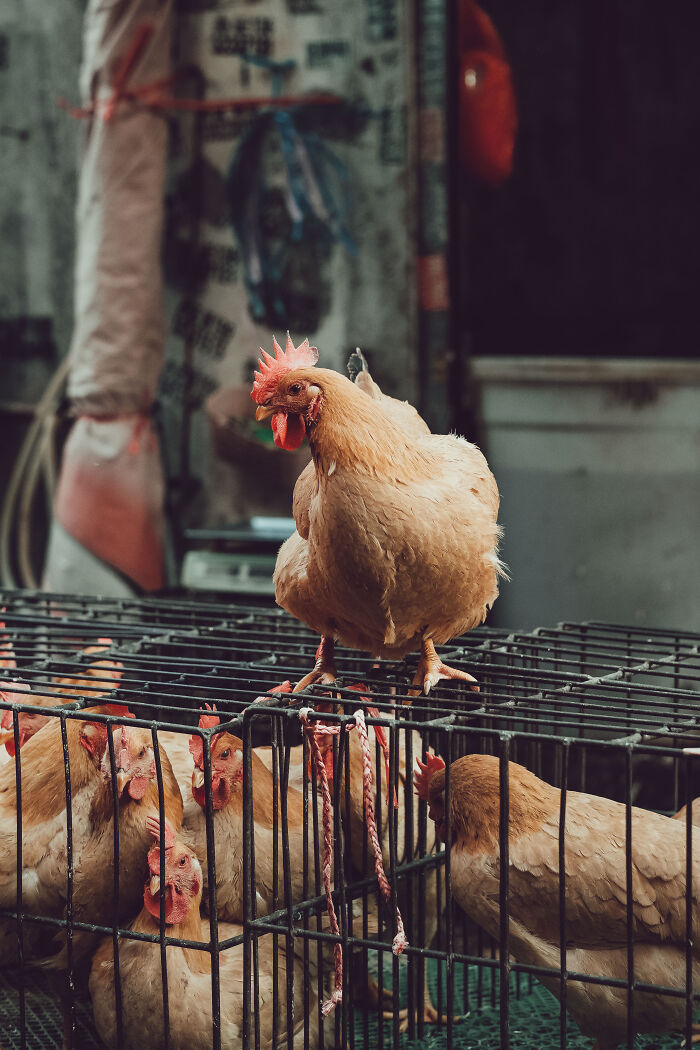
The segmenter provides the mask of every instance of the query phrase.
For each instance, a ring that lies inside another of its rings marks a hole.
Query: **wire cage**
[[[0,1040],[3,1049],[60,1046],[200,1046],[540,1048],[591,1046],[569,1013],[579,987],[617,989],[623,1003],[623,1029],[607,1045],[675,1047],[692,1035],[694,962],[693,811],[685,810],[680,933],[682,979],[646,980],[634,910],[633,832],[640,809],[673,816],[698,790],[700,635],[585,622],[522,633],[481,627],[441,650],[441,659],[476,676],[478,692],[462,681],[440,682],[427,697],[410,695],[415,658],[391,664],[339,647],[337,681],[296,694],[271,690],[299,680],[313,665],[318,638],[277,608],[208,602],[108,599],[9,592],[0,596],[0,705],[9,753],[0,766]],[[614,943],[624,962],[616,972],[580,965],[566,922],[572,905],[568,826],[578,791],[621,803],[617,899],[627,932]],[[513,916],[513,828],[521,766],[558,790],[552,881],[543,884],[540,906],[551,913],[553,954],[545,964],[522,950]],[[489,756],[496,776],[493,857],[498,884],[488,923],[457,892],[460,854],[451,830],[454,761],[470,755]],[[195,937],[168,922],[165,879],[151,893],[156,924],[138,920],[149,878],[163,874],[180,847],[198,857],[204,871],[202,911],[209,924]],[[158,840],[126,820],[120,789],[124,728],[144,731],[152,746],[150,812],[159,822]],[[34,845],[53,818],[58,871],[52,905],[37,908]],[[443,834],[412,782],[430,754],[445,760]],[[82,787],[77,727],[104,726],[98,777]],[[98,821],[106,863],[92,897],[86,861]],[[644,1033],[652,993],[678,1006],[650,1037]],[[33,777],[60,782],[61,805],[35,806]],[[168,839],[170,768],[185,804],[174,829],[175,854]],[[227,788],[218,774],[233,739],[239,764]],[[197,971],[197,1010],[193,1012],[179,967]],[[106,792],[106,809],[84,806],[98,791]],[[38,746],[51,730],[55,747],[49,753]],[[23,719],[40,715],[41,729]],[[137,1028],[145,1013],[153,1027]]]

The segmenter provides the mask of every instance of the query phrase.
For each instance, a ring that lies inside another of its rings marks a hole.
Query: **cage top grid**
[[[0,631],[0,659],[12,657],[17,665],[1,671],[4,682],[20,681],[35,694],[51,693],[80,707],[90,703],[84,694],[114,688],[114,681],[87,666],[101,658],[120,662],[122,673],[114,699],[126,702],[140,719],[156,719],[172,727],[190,728],[204,703],[215,701],[222,717],[238,718],[255,700],[283,680],[296,681],[312,667],[319,637],[279,609],[230,603],[83,597],[0,591],[1,618],[5,625]],[[415,696],[409,706],[401,706],[401,717],[431,725],[464,725],[530,734],[553,734],[574,739],[640,742],[668,747],[700,741],[700,635],[685,631],[663,630],[589,622],[521,632],[481,627],[441,649],[444,661],[471,672],[479,681],[480,692],[471,692],[463,683],[440,683],[428,698]],[[397,706],[407,695],[417,655],[395,662],[374,660],[366,654],[338,647],[336,660],[340,676],[334,690],[348,714],[358,706],[358,694],[347,687],[361,683],[380,717],[395,717]],[[96,656],[83,652],[104,640],[105,651]],[[279,697],[262,705],[282,711]]]

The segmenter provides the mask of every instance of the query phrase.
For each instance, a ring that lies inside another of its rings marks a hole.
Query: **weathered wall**
[[[202,76],[183,80],[178,93],[213,98],[271,96],[270,71],[242,57],[296,63],[279,83],[283,94],[297,96],[326,91],[339,95],[344,104],[307,112],[299,124],[310,143],[315,135],[332,154],[326,170],[348,189],[343,225],[358,249],[354,255],[312,215],[306,217],[299,239],[290,243],[280,281],[281,311],[268,302],[260,317],[252,317],[242,249],[232,227],[229,170],[243,142],[259,126],[260,108],[194,117],[170,115],[171,155],[166,200],[165,276],[169,336],[161,392],[169,472],[186,479],[177,515],[197,524],[236,521],[256,511],[289,513],[289,493],[264,488],[212,455],[203,401],[216,387],[249,383],[259,344],[269,348],[273,331],[280,337],[287,326],[298,339],[308,335],[320,348],[323,364],[344,369],[347,354],[359,343],[366,351],[376,376],[390,391],[416,399],[414,330],[413,223],[408,174],[410,89],[409,10],[397,0],[366,0],[351,6],[339,0],[179,0],[175,66],[196,65]],[[0,0],[0,347],[7,366],[2,394],[33,403],[72,339],[74,219],[80,125],[54,104],[59,95],[77,103],[84,0]],[[273,127],[262,137],[260,222],[272,245],[289,236],[288,181],[279,132]]]
[[[699,631],[697,527],[700,504],[700,365],[690,362],[591,361],[532,359],[479,359],[474,371],[481,384],[484,436],[490,464],[501,491],[502,554],[511,571],[511,581],[502,583],[500,596],[488,621],[493,624],[523,628],[563,621],[596,620]]]
[[[269,349],[273,332],[280,338],[288,327],[297,341],[307,336],[320,349],[320,364],[344,370],[348,353],[361,344],[379,381],[401,396],[416,398],[412,211],[408,175],[409,7],[394,0],[365,0],[351,5],[339,0],[260,0],[245,4],[211,0],[188,0],[180,5],[176,64],[193,63],[203,71],[206,98],[269,97],[274,89],[267,61],[294,63],[279,79],[281,94],[300,98],[311,92],[333,92],[343,103],[293,113],[294,129],[303,135],[286,146],[279,127],[260,109],[179,117],[173,124],[171,176],[167,200],[166,280],[169,335],[162,391],[172,469],[203,480],[183,512],[190,522],[224,523],[258,512],[290,513],[289,492],[257,487],[254,480],[212,457],[203,405],[206,396],[219,386],[250,385],[259,345]],[[259,291],[257,305],[245,280],[252,276],[243,245],[232,227],[232,212],[248,212],[257,211],[250,227],[265,249],[278,253],[280,274],[274,292]],[[317,191],[295,239],[288,167],[290,151],[302,170],[309,160]],[[339,204],[339,215],[331,222],[318,219],[328,204],[326,192]],[[234,186],[229,179],[232,163],[241,164],[241,177]],[[192,95],[197,83],[184,81],[181,92]],[[313,151],[319,144],[326,157],[325,167]],[[187,386],[190,400],[182,411]],[[351,237],[357,253],[347,249]]]
[[[76,98],[81,42],[82,2],[75,0],[0,0],[0,351],[4,363],[0,401],[11,397],[32,402],[42,391],[48,375],[68,346],[71,337],[73,299],[74,206],[76,186],[77,124],[55,105],[58,96]]]

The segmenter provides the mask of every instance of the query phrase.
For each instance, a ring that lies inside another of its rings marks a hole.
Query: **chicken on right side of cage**
[[[566,971],[628,982],[628,962],[626,843],[626,804],[577,791],[567,791],[565,821]],[[560,888],[559,828],[561,792],[513,761],[508,764],[508,951],[518,963],[552,969],[552,976],[537,977],[558,999],[561,995]],[[449,812],[446,803],[445,761],[430,755],[415,779],[416,792],[429,806],[429,813],[443,842],[449,840],[452,895],[464,911],[497,940],[500,932],[500,759],[491,755],[471,754],[452,762],[449,772]],[[686,829],[683,822],[632,806],[631,823],[633,973],[635,982],[686,991]],[[613,1050],[627,1038],[627,988],[576,980],[566,982],[566,1008],[583,1032],[596,1040],[594,1050]],[[687,997],[638,990],[633,991],[633,1023],[637,1032],[684,1029]],[[700,992],[700,913],[695,902],[700,885],[700,848],[692,857],[693,887],[692,939],[692,991]]]

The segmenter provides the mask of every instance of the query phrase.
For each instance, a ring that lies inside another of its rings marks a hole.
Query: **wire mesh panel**
[[[481,628],[443,648],[442,660],[475,676],[480,686],[441,681],[428,696],[411,695],[416,658],[391,663],[339,648],[335,683],[293,695],[289,690],[313,665],[318,639],[282,611],[256,606],[157,600],[102,599],[10,592],[0,596],[0,705],[3,760],[0,764],[0,1012],[3,1048],[61,1045],[159,1046],[325,1046],[584,1047],[594,1035],[601,1045],[679,1046],[679,1031],[689,1036],[698,974],[692,807],[678,823],[667,820],[698,792],[697,758],[685,751],[699,744],[700,638],[695,634],[586,623],[521,633]]]

